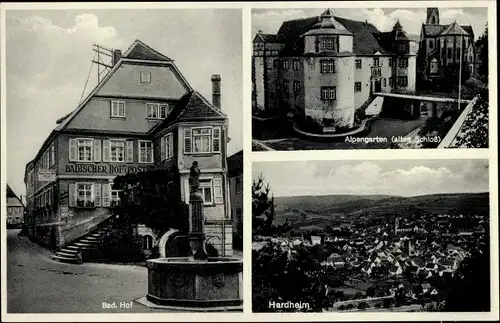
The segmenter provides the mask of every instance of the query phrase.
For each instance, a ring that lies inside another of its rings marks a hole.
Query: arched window
[[[153,246],[153,238],[149,235],[144,235],[143,238],[143,249],[146,250],[151,250]]]
[[[439,69],[439,64],[437,59],[436,58],[432,58],[430,64],[430,73],[433,74],[438,73]]]

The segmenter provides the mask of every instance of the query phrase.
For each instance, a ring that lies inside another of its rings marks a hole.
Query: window
[[[386,79],[387,78],[383,78],[383,87],[386,87],[387,86]]]
[[[375,67],[379,67],[380,65],[380,60],[377,56],[376,58],[373,58],[373,66]]]
[[[141,71],[140,74],[140,82],[143,83],[151,83],[151,73],[148,71]]]
[[[121,101],[111,101],[111,117],[125,117],[125,102]]]
[[[142,163],[152,163],[153,161],[153,143],[150,141],[139,141],[139,162]]]
[[[433,49],[434,45],[433,40],[429,40],[429,49]]]
[[[78,183],[77,186],[77,206],[91,206],[93,203],[93,184],[89,183]]]
[[[321,99],[324,100],[335,100],[336,98],[336,87],[322,87],[321,90]]]
[[[289,94],[289,81],[287,80],[283,80],[283,91],[285,94]]]
[[[274,60],[273,61],[273,67],[276,68],[278,67],[279,61],[280,60],[276,59]]]
[[[362,60],[360,59],[356,59],[355,61],[355,65],[356,69],[362,69]]]
[[[399,76],[398,79],[398,85],[401,86],[406,86],[408,85],[408,81],[407,76]]]
[[[461,52],[460,48],[457,48],[456,51],[456,58],[457,60],[460,59],[460,52]]]
[[[298,71],[299,69],[299,61],[297,60],[293,60],[293,70],[294,70]]]
[[[288,70],[289,68],[289,62],[286,60],[284,60],[283,63],[283,68],[284,70]]]
[[[223,203],[222,182],[222,178],[200,178],[200,189],[203,196],[205,205],[221,204]]]
[[[235,180],[235,190],[236,194],[240,194],[241,193],[243,188],[242,183],[242,178],[240,177],[236,177]]]
[[[55,144],[53,143],[50,148],[50,165],[51,167],[55,165]]]
[[[152,248],[153,242],[153,238],[149,235],[144,235],[143,238],[143,249],[146,250],[151,250]]]
[[[125,160],[125,141],[121,140],[110,140],[110,161],[113,162],[124,162]]]
[[[91,139],[78,139],[76,140],[77,146],[77,161],[91,161],[93,160],[92,156],[93,150],[93,140]]]
[[[146,103],[146,107],[147,115],[146,117],[150,119],[165,119],[171,111],[171,107],[167,104]]]
[[[169,159],[173,157],[173,137],[172,133],[170,133],[161,138],[161,160],[164,160]]]
[[[389,77],[389,85],[391,88],[393,84],[392,80],[392,77]]]
[[[354,92],[361,92],[362,89],[361,82],[355,82],[354,87]]]
[[[213,127],[204,127],[184,128],[184,153],[220,153],[221,149],[221,126],[215,126]]]
[[[437,59],[436,58],[432,58],[430,64],[430,72],[431,74],[435,74],[439,72],[439,63]]]
[[[335,73],[335,65],[333,60],[322,60],[321,63],[321,73]]]
[[[300,91],[300,82],[298,81],[293,81],[293,89],[294,93],[299,93]]]
[[[200,189],[204,199],[204,204],[211,204],[213,203],[213,199],[212,180],[210,179],[200,179]]]
[[[119,205],[120,201],[120,195],[119,197],[120,190],[113,190],[112,188],[112,184],[109,184],[110,188],[110,205],[111,207],[115,207]]]
[[[402,68],[407,68],[408,66],[408,59],[407,57],[403,57],[399,59],[399,67]]]
[[[331,37],[325,37],[321,39],[320,44],[320,49],[321,51],[330,50],[334,50],[334,39]]]
[[[389,57],[388,62],[389,67],[392,67],[393,63],[393,59],[391,57],[390,59]]]
[[[447,58],[450,59],[452,58],[452,50],[453,49],[449,48],[447,50]]]

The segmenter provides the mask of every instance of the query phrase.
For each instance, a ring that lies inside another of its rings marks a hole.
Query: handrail
[[[475,96],[469,103],[465,108],[451,128],[438,146],[437,148],[445,148],[449,147],[456,137],[462,128],[467,117],[476,103],[479,97]]]

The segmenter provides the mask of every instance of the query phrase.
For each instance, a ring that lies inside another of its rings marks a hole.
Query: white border
[[[171,3],[73,3],[5,3],[1,4],[0,18],[1,90],[0,128],[2,153],[1,158],[1,195],[5,196],[6,161],[5,152],[6,142],[5,111],[6,97],[5,51],[5,10],[26,9],[58,10],[65,9],[143,9],[147,8],[162,9],[214,9],[221,8],[242,9],[243,57],[243,116],[244,182],[244,260],[244,313],[152,313],[130,314],[6,314],[7,285],[2,283],[2,321],[45,321],[49,322],[70,321],[181,321],[212,321],[216,322],[235,321],[332,321],[377,320],[381,317],[385,320],[425,321],[430,320],[442,321],[463,320],[498,320],[498,230],[498,195],[497,122],[496,74],[497,66],[496,37],[496,2],[491,0],[486,1],[476,0],[474,1],[379,1],[290,2],[237,2],[187,3],[183,2]],[[490,189],[492,256],[491,260],[492,304],[492,312],[488,313],[324,313],[313,314],[285,313],[275,314],[251,313],[251,192],[249,188],[252,181],[251,161],[322,160],[362,159],[423,159],[421,158],[444,159],[460,159],[485,158],[490,160]],[[488,7],[489,36],[490,104],[490,136],[489,149],[463,149],[389,150],[363,150],[271,152],[251,153],[251,60],[252,50],[251,39],[251,9],[275,8],[277,9],[294,8],[419,8],[429,6],[436,7]],[[2,236],[1,246],[2,282],[7,282],[5,266],[6,262],[6,234],[4,208],[2,204],[2,218],[1,222]]]

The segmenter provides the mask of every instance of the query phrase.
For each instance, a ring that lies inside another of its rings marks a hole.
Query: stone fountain
[[[242,310],[242,270],[243,266],[242,259],[221,257],[208,257],[205,246],[204,215],[203,197],[199,189],[199,176],[200,172],[197,166],[197,162],[193,162],[190,172],[189,182],[190,186],[189,211],[189,231],[188,236],[190,253],[185,257],[169,257],[147,260],[148,276],[148,295],[137,301],[147,307],[195,311],[217,311]]]

